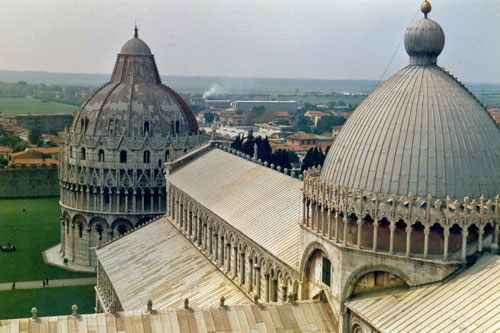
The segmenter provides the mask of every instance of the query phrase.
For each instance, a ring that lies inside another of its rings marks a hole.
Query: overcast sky
[[[160,73],[164,75],[347,79],[379,79],[400,43],[406,28],[418,12],[416,19],[423,17],[419,10],[421,0],[145,0],[0,0],[0,69],[15,70],[38,70],[54,72],[111,73],[116,55],[122,46],[133,34],[134,22],[137,18],[140,37],[147,42],[155,55]],[[431,0],[433,9],[429,16],[444,28],[447,44],[437,62],[463,81],[484,82],[500,82],[500,0]],[[402,43],[384,79],[409,63]]]

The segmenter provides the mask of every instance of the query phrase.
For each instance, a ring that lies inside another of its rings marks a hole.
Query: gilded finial
[[[134,32],[134,38],[138,38],[138,30],[137,25],[135,25]]]
[[[430,3],[426,0],[422,3],[421,7],[421,11],[424,13],[424,17],[427,18],[428,13],[430,12],[432,8]]]

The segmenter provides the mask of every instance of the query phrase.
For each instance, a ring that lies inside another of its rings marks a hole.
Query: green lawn
[[[35,289],[21,289],[5,291],[0,291],[0,319],[26,318],[31,316],[31,311],[32,307],[37,307],[37,316],[70,315],[72,312],[71,308],[73,304],[78,305],[78,314],[90,313],[94,313],[95,299],[95,292],[93,286],[73,286],[69,287],[62,287]]]
[[[0,98],[0,110],[4,110],[4,115],[27,114],[38,114],[61,113],[72,113],[77,110],[78,107],[70,105],[63,104],[51,102],[47,102],[45,103],[38,99],[28,98]]]
[[[45,198],[0,199],[0,244],[4,245],[9,242],[16,245],[16,252],[0,252],[0,282],[22,281],[41,280],[47,278],[51,280],[65,278],[73,278],[95,276],[94,274],[72,272],[43,263],[42,251],[60,243],[60,224],[59,217],[60,213],[58,203],[59,197]],[[22,211],[25,206],[26,211]]]

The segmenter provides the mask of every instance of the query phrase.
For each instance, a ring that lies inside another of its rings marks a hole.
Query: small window
[[[127,152],[125,150],[121,150],[123,151],[120,151],[120,163],[127,163]]]
[[[71,145],[69,148],[69,154],[70,156],[68,157],[73,158],[73,149]]]
[[[144,151],[143,159],[143,163],[150,163],[150,153],[147,149],[146,151]]]
[[[325,257],[323,257],[322,260],[322,282],[329,286],[331,285],[331,264],[330,260]]]
[[[83,226],[81,223],[78,225],[79,229],[79,238],[82,238],[83,236]]]
[[[86,158],[86,152],[85,148],[81,148],[81,160],[85,160]]]
[[[149,133],[149,122],[147,121],[145,122],[144,123],[144,135],[146,135],[146,133]]]
[[[160,159],[158,165],[160,169],[162,166],[162,160]]]
[[[170,155],[169,157],[170,154],[170,151],[168,150],[166,150],[165,153],[165,160],[167,163],[170,159]]]
[[[102,225],[98,224],[95,229],[99,237],[99,240],[102,240],[103,229]]]
[[[179,121],[176,121],[175,126],[175,130],[176,134],[179,134],[180,130],[180,126]]]
[[[84,131],[86,132],[88,128],[89,120],[88,118],[85,118],[84,125]]]
[[[104,154],[104,150],[100,149],[98,153],[98,162],[104,162],[105,160]]]

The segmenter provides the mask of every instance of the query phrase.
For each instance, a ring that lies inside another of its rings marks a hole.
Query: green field
[[[95,276],[91,274],[73,272],[43,263],[42,251],[60,243],[60,229],[58,197],[47,198],[5,199],[0,200],[0,244],[5,245],[9,242],[16,245],[16,252],[0,252],[0,282],[24,281],[41,280],[47,278],[51,280],[65,278],[73,278]],[[22,211],[25,206],[26,211]]]
[[[62,113],[72,113],[76,111],[78,107],[70,105],[63,104],[51,102],[43,102],[40,100],[27,97],[28,98],[0,98],[0,110],[4,110],[4,115],[27,114],[39,114]]]
[[[71,307],[74,304],[78,305],[78,314],[90,313],[94,313],[95,299],[95,292],[93,286],[73,286],[69,287],[62,287],[35,289],[21,289],[5,291],[0,291],[0,319],[26,318],[31,317],[31,311],[32,307],[36,307],[38,316],[68,315],[72,313]]]

